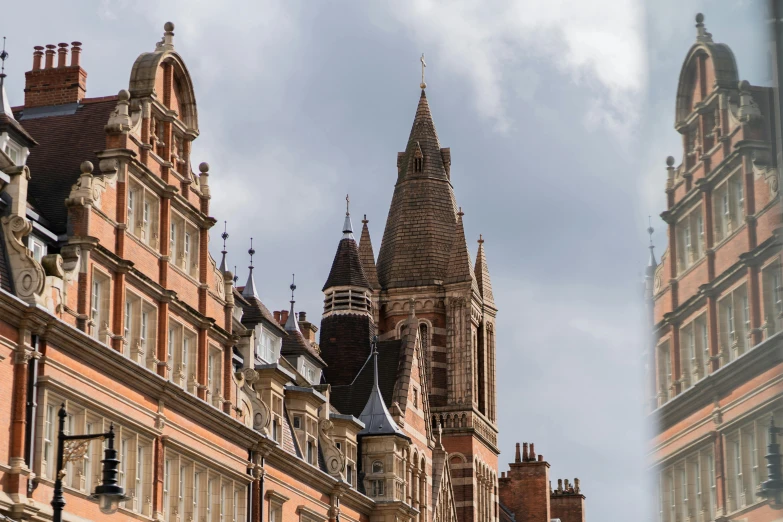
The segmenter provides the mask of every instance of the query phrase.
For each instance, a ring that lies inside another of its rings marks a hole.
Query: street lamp
[[[59,421],[56,478],[54,486],[54,497],[51,503],[53,510],[53,522],[62,522],[62,511],[65,504],[62,486],[62,479],[65,474],[64,465],[69,462],[82,460],[88,448],[90,441],[94,439],[108,439],[108,445],[104,452],[104,457],[102,461],[102,483],[96,487],[95,493],[90,497],[98,502],[101,512],[105,514],[114,514],[118,508],[119,503],[129,499],[124,494],[123,488],[117,485],[118,466],[120,462],[117,458],[117,452],[114,448],[114,432],[112,423],[107,433],[83,435],[64,435],[64,429],[65,421],[67,414],[63,403],[58,413]]]
[[[783,433],[783,429],[775,427],[774,422],[774,418],[771,418],[768,430],[768,452],[766,456],[768,472],[768,480],[764,481],[760,486],[757,495],[770,499],[773,507],[780,507],[783,495],[783,475],[781,472],[781,461],[780,444],[777,443],[777,435]]]

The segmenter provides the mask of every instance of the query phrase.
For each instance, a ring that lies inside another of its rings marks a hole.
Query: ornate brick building
[[[111,424],[116,428],[121,484],[128,496],[114,518],[173,522],[352,521],[480,522],[506,520],[582,522],[585,513],[578,483],[550,489],[547,463],[531,454],[518,455],[507,477],[498,478],[494,301],[482,238],[473,265],[451,185],[449,149],[441,148],[423,89],[406,149],[397,156],[398,179],[376,265],[366,219],[357,245],[348,211],[326,283],[320,329],[295,310],[294,283],[289,309],[272,312],[261,302],[251,260],[246,284],[237,287],[223,248],[220,265],[208,254],[209,232],[217,221],[210,216],[209,165],[191,171],[192,143],[199,133],[196,97],[188,70],[174,46],[174,25],[168,23],[162,40],[132,65],[128,89],[104,98],[86,98],[86,72],[80,67],[81,44],[35,47],[32,70],[26,74],[24,107],[10,108],[0,88],[0,246],[0,397],[0,425],[9,443],[0,442],[0,514],[23,520],[50,520],[56,465],[58,409],[65,405],[65,431],[71,435],[102,433]],[[65,521],[104,518],[88,496],[100,481],[101,444],[97,439],[64,466]]]
[[[696,17],[696,40],[685,57],[677,87],[675,128],[683,137],[682,161],[678,166],[672,156],[667,159],[667,208],[661,215],[668,225],[669,243],[658,264],[651,248],[645,288],[655,337],[644,357],[648,371],[647,406],[655,425],[649,454],[657,490],[657,521],[666,522],[729,520],[779,520],[778,508],[759,493],[769,478],[765,457],[770,441],[770,422],[783,423],[783,351],[783,284],[781,268],[781,211],[776,137],[781,127],[776,119],[773,89],[741,82],[734,56],[728,45],[715,42],[705,27],[703,14]]]

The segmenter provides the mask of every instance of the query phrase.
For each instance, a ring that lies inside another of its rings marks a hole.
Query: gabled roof
[[[456,221],[456,203],[425,94],[422,92],[406,150],[399,157],[399,173],[387,219],[377,263],[378,280],[383,289],[439,284],[444,280],[454,233],[454,225]],[[423,154],[423,162],[421,170],[417,172],[414,154],[419,147]]]
[[[380,288],[374,256],[368,225],[368,221],[365,216],[361,223],[363,223],[359,245],[359,258],[366,277],[371,289],[375,290]]]
[[[479,290],[485,304],[493,306],[495,305],[491,282],[484,247],[483,248],[484,241],[482,237],[478,241],[478,249],[474,273]]]
[[[101,163],[95,153],[106,149],[106,136],[104,128],[117,104],[117,96],[101,98],[84,99],[70,111],[26,119],[22,107],[15,115],[16,119],[38,144],[31,152],[26,163],[32,173],[28,189],[28,200],[43,216],[48,222],[53,232],[59,235],[66,232],[67,220],[67,211],[65,201],[69,195],[73,184],[77,181],[81,172],[80,165],[85,160],[91,161],[96,167]],[[40,114],[43,107],[35,110]]]
[[[329,288],[340,286],[352,286],[370,289],[370,285],[364,272],[360,258],[359,249],[352,233],[352,228],[350,220],[350,216],[346,213],[345,223],[343,227],[343,236],[339,243],[327,280],[322,290],[324,291]]]

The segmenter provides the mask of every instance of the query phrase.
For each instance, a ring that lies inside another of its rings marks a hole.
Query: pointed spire
[[[372,353],[374,377],[373,388],[366,404],[359,418],[365,425],[364,429],[359,432],[358,436],[381,435],[396,435],[407,438],[400,429],[389,412],[384,401],[379,387],[378,376],[378,365],[377,358],[378,354],[377,345],[378,339],[375,335],[372,340]]]
[[[402,161],[399,181],[412,177],[417,178],[431,178],[448,180],[439,141],[425,91],[422,89],[414,120]]]
[[[322,291],[332,287],[341,286],[351,286],[370,289],[370,286],[360,260],[359,250],[353,235],[348,205],[350,197],[346,196],[346,214],[343,229],[343,235],[338,247],[331,269],[323,288]]]
[[[346,213],[343,228],[343,239],[354,239],[352,227],[352,223],[350,218],[349,207],[349,196],[347,193],[346,198]]]
[[[463,219],[464,214],[460,206],[457,216],[457,221],[449,258],[449,262],[444,282],[445,284],[471,281],[474,289],[479,292],[465,238],[463,223]]]
[[[494,299],[489,271],[486,258],[485,251],[483,245],[485,243],[481,234],[478,241],[478,249],[475,266],[474,273],[480,293],[483,299],[485,304],[494,306]]]
[[[242,292],[242,296],[247,298],[254,297],[258,299],[258,294],[254,280],[253,273],[254,266],[253,265],[253,256],[256,252],[253,247],[253,239],[251,236],[251,245],[248,251],[250,258],[249,273],[247,281],[244,288]]]
[[[362,223],[362,228],[359,245],[359,256],[362,267],[371,289],[375,290],[380,288],[378,281],[377,271],[374,258],[374,254],[369,231],[367,217],[365,213]]]
[[[654,250],[654,246],[652,236],[654,232],[654,229],[651,224],[651,216],[648,216],[649,225],[647,229],[647,232],[649,236],[649,247],[650,252],[648,264],[648,273],[651,267],[653,271],[657,266],[657,262],[655,258]]]
[[[226,241],[229,236],[227,232],[227,221],[224,221],[224,232],[220,235],[223,240],[223,248],[221,252],[222,256],[221,261],[219,268],[220,271],[225,274],[228,270],[227,262],[227,258]]]
[[[292,274],[292,282],[289,287],[291,290],[290,311],[284,327],[287,332],[299,332],[299,326],[298,321],[296,315],[294,311],[294,303],[295,305],[294,293],[296,289],[295,280],[295,274]]]

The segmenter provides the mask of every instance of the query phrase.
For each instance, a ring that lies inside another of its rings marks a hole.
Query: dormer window
[[[47,253],[46,244],[42,241],[36,237],[31,235],[28,240],[28,247],[32,253],[34,259],[40,263],[42,259]]]
[[[3,150],[10,158],[12,162],[16,165],[20,165],[22,162],[22,149],[9,141],[6,141]]]

